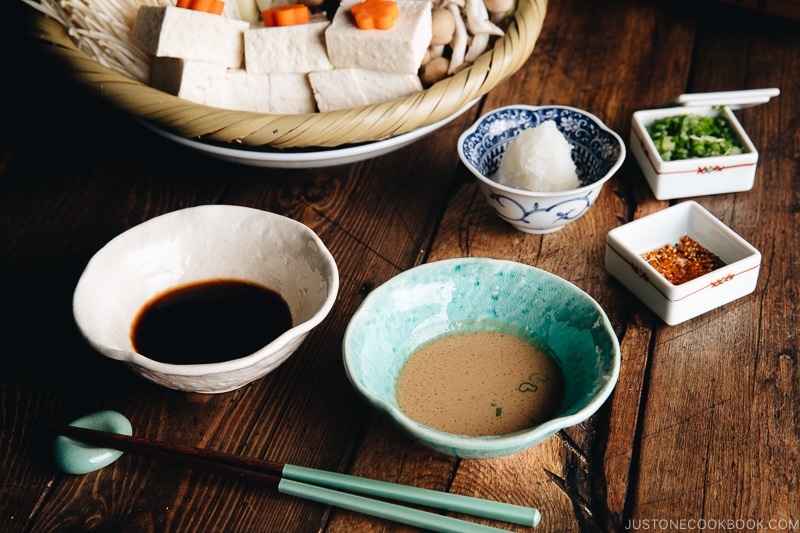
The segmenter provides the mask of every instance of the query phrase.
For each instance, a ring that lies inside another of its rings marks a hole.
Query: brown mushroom
[[[484,4],[488,12],[493,14],[498,13],[505,14],[512,10],[515,4],[515,0],[484,0]]]
[[[445,78],[448,74],[450,62],[447,58],[440,56],[439,57],[435,57],[422,66],[420,74],[420,78],[423,84],[430,85]]]
[[[447,45],[452,41],[455,31],[455,21],[452,13],[447,9],[440,7],[434,7],[431,12],[432,20],[432,33],[431,46]]]

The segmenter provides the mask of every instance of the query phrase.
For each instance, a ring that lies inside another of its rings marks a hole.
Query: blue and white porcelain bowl
[[[513,454],[536,445],[562,429],[580,423],[595,413],[610,395],[617,381],[620,367],[620,348],[614,331],[604,311],[594,299],[573,284],[551,273],[522,263],[486,258],[457,258],[424,264],[397,275],[370,293],[351,319],[346,331],[343,346],[345,368],[349,379],[363,398],[386,415],[401,429],[418,442],[441,453],[466,458],[489,458]],[[412,420],[399,408],[395,390],[398,376],[407,359],[422,345],[442,335],[462,331],[483,331],[487,330],[514,334],[545,349],[560,365],[565,383],[565,398],[560,408],[552,418],[535,427],[502,436],[466,436],[439,431]]]
[[[458,153],[464,165],[477,177],[482,193],[500,217],[522,232],[531,233],[548,233],[556,231],[585,214],[595,201],[604,185],[620,168],[625,158],[626,148],[620,136],[592,114],[572,107],[514,105],[496,109],[484,115],[460,136],[458,143]],[[507,147],[521,132],[548,120],[553,121],[573,147],[572,153],[581,187],[561,192],[535,192],[502,185],[491,179],[498,169]]]

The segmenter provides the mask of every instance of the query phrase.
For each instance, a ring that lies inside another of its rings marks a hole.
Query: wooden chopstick
[[[540,522],[540,513],[536,509],[494,501],[341,474],[199,448],[67,425],[49,424],[56,433],[89,445],[109,448],[143,457],[165,460],[174,464],[263,485],[285,494],[296,496],[436,531],[455,532],[504,531],[478,524],[333,490],[338,489],[513,523],[534,526]]]

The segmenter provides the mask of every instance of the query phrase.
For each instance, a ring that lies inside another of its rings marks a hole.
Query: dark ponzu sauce
[[[288,304],[277,292],[261,286],[237,280],[211,280],[179,287],[155,297],[140,311],[133,325],[131,334],[134,347],[137,352],[156,361],[177,364],[197,364],[219,362],[239,358],[255,352],[292,327],[292,319]]]

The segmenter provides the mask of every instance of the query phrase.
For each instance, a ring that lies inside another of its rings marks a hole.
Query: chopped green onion
[[[663,160],[668,161],[726,155],[742,154],[744,148],[742,142],[735,133],[728,120],[720,114],[710,117],[693,114],[687,114],[656,119],[652,125],[647,127],[648,132]]]
[[[494,407],[495,407],[495,416],[497,417],[501,417],[502,413],[502,407],[494,403],[490,404]]]

